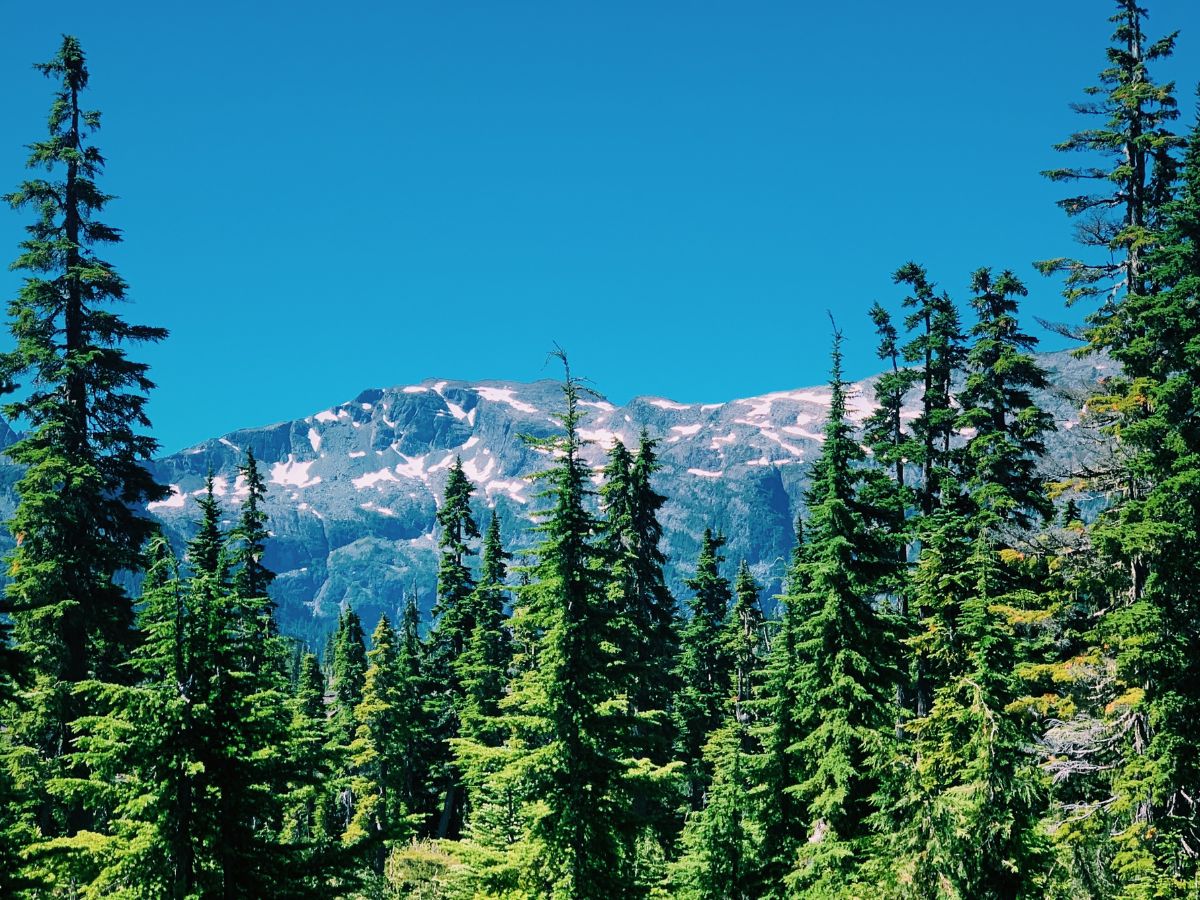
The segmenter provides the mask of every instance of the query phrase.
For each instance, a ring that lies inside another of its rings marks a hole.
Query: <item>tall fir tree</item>
[[[580,385],[561,351],[556,352],[564,365],[564,411],[557,416],[564,433],[547,438],[530,438],[534,445],[550,452],[551,466],[536,477],[547,486],[541,494],[550,504],[537,528],[543,538],[513,618],[517,647],[533,658],[514,660],[515,676],[505,705],[505,725],[512,733],[500,779],[519,788],[519,812],[525,823],[524,834],[506,853],[518,867],[521,888],[556,900],[627,897],[633,893],[633,851],[627,812],[632,801],[632,782],[618,742],[625,707],[617,701],[613,623],[601,566],[604,556],[595,538],[599,525],[588,507],[590,471],[582,455]]]
[[[508,681],[512,650],[506,617],[507,565],[511,555],[504,550],[498,514],[493,510],[482,544],[479,578],[471,599],[473,627],[464,650],[456,662],[456,675],[463,691],[463,700],[460,713],[460,735],[468,738],[498,741],[496,723],[499,712],[499,704]]]
[[[789,713],[799,740],[784,751],[794,756],[794,782],[769,786],[776,792],[795,793],[805,835],[787,882],[800,895],[837,896],[855,889],[870,836],[869,819],[874,810],[873,799],[885,768],[895,720],[894,702],[900,656],[893,615],[875,602],[883,576],[893,570],[896,562],[886,541],[874,532],[857,496],[863,453],[846,418],[846,387],[842,374],[841,334],[835,331],[830,384],[830,408],[821,455],[814,467],[806,501],[809,512],[806,543],[797,563],[801,572],[789,589],[802,592],[783,600],[799,617],[794,623],[794,658],[786,694],[797,704]]]
[[[361,699],[367,665],[366,640],[360,617],[348,606],[341,613],[330,643],[331,657],[328,662],[333,693],[333,722],[336,738],[345,746],[352,740],[355,728],[353,710]]]
[[[0,355],[0,382],[7,392],[25,389],[3,408],[6,418],[29,423],[24,435],[4,452],[25,470],[17,484],[19,503],[9,523],[17,545],[10,555],[4,612],[12,617],[17,645],[22,651],[32,679],[26,712],[15,722],[18,738],[48,761],[47,778],[62,773],[61,760],[75,740],[70,725],[83,711],[75,686],[88,679],[119,680],[133,637],[133,609],[129,596],[114,575],[139,569],[141,550],[153,526],[139,511],[145,503],[166,496],[144,465],[158,447],[154,439],[140,432],[150,426],[144,409],[152,386],[146,366],[127,357],[126,347],[164,339],[165,329],[130,324],[107,306],[126,301],[126,283],[97,250],[120,241],[120,231],[97,219],[112,198],[97,185],[105,160],[89,139],[100,127],[100,113],[82,108],[81,94],[89,87],[89,73],[81,46],[75,37],[65,36],[55,57],[37,68],[58,85],[50,112],[48,138],[30,144],[29,167],[48,174],[27,180],[5,199],[15,208],[32,208],[37,214],[12,268],[29,273],[9,309],[14,348]],[[81,806],[41,808],[38,823],[45,833],[72,833],[90,824]]]
[[[350,748],[353,773],[351,788],[355,799],[353,815],[343,836],[346,843],[365,847],[371,868],[380,873],[388,848],[414,835],[417,817],[405,802],[412,773],[406,770],[411,763],[412,732],[417,725],[409,701],[412,695],[410,681],[414,673],[404,671],[399,638],[385,614],[373,633],[362,699],[354,711],[358,731]]]
[[[759,894],[766,900],[778,900],[786,895],[786,877],[791,872],[806,825],[797,792],[782,787],[799,783],[802,774],[796,752],[801,736],[797,714],[801,699],[797,692],[801,685],[795,676],[799,663],[800,624],[814,611],[803,606],[810,578],[805,562],[807,549],[803,519],[798,514],[795,524],[796,539],[783,592],[779,597],[776,620],[768,623],[770,638],[764,669],[761,696],[750,704],[756,711],[757,722],[751,731],[760,749],[753,761],[755,809],[761,836],[757,871]]]
[[[434,741],[432,771],[441,796],[438,809],[430,810],[437,837],[457,836],[461,828],[464,803],[462,777],[454,764],[451,742],[459,736],[461,711],[464,701],[463,689],[458,677],[460,658],[467,649],[475,627],[474,602],[475,585],[468,558],[475,554],[470,542],[481,537],[470,507],[473,488],[463,470],[461,456],[456,458],[449,471],[441,505],[437,513],[439,558],[437,600],[433,611],[434,621],[429,635],[427,696],[426,701]]]
[[[704,762],[713,775],[704,808],[689,815],[680,840],[682,852],[671,868],[671,883],[675,896],[697,900],[750,900],[759,896],[762,817],[755,805],[763,799],[755,791],[753,756],[756,749],[750,728],[760,684],[765,648],[765,624],[759,601],[760,588],[743,560],[735,582],[735,599],[722,636],[730,660],[732,697],[725,700],[722,723],[709,737],[704,748]]]
[[[921,522],[921,550],[912,589],[926,615],[911,642],[928,662],[934,698],[928,713],[909,723],[896,770],[901,787],[878,822],[894,858],[896,882],[914,897],[1044,897],[1044,854],[1037,828],[1042,809],[1041,778],[1030,751],[1036,740],[1036,720],[1018,702],[1022,692],[1015,670],[1026,658],[1014,623],[1036,614],[1044,604],[1021,562],[1024,556],[1017,548],[1030,525],[1050,517],[1053,509],[1036,468],[1054,420],[1033,401],[1033,391],[1046,387],[1046,375],[1032,354],[1036,341],[1019,329],[1018,300],[1026,290],[1010,271],[996,277],[983,268],[972,275],[977,323],[973,328],[957,428],[967,437],[954,475],[945,479],[943,505]]]
[[[1173,82],[1155,83],[1150,66],[1173,55],[1177,32],[1151,41],[1143,30],[1148,11],[1136,0],[1113,0],[1113,34],[1107,53],[1108,64],[1099,74],[1099,83],[1084,90],[1088,100],[1072,105],[1076,113],[1101,120],[1096,126],[1078,131],[1054,147],[1061,152],[1101,157],[1107,164],[1047,169],[1043,175],[1055,183],[1079,183],[1108,187],[1095,193],[1090,191],[1061,199],[1057,204],[1077,222],[1076,239],[1105,259],[1054,258],[1037,263],[1043,274],[1065,274],[1065,295],[1070,304],[1081,299],[1101,300],[1101,307],[1092,315],[1094,326],[1118,313],[1121,294],[1146,292],[1146,257],[1155,244],[1161,208],[1171,197],[1177,170],[1175,152],[1183,142],[1170,128],[1179,115]]]
[[[1105,259],[1051,259],[1039,265],[1047,273],[1066,273],[1066,298],[1099,301],[1086,318],[1086,352],[1110,354],[1122,370],[1102,383],[1086,404],[1089,423],[1108,436],[1112,456],[1083,475],[1084,487],[1104,494],[1109,504],[1089,525],[1071,567],[1090,624],[1086,643],[1057,666],[1060,720],[1053,721],[1046,735],[1061,808],[1055,824],[1061,847],[1087,847],[1087,853],[1071,853],[1079,881],[1120,897],[1181,896],[1194,889],[1199,851],[1195,757],[1185,748],[1195,741],[1198,703],[1192,650],[1200,631],[1191,589],[1196,528],[1194,478],[1197,460],[1190,383],[1196,299],[1197,150],[1195,134],[1186,142],[1170,130],[1178,114],[1173,83],[1156,83],[1150,68],[1174,54],[1175,33],[1151,41],[1143,26],[1148,12],[1132,0],[1116,3],[1108,65],[1078,111],[1104,119],[1100,127],[1082,130],[1058,146],[1104,160],[1090,169],[1060,169],[1045,173],[1054,181],[1107,181],[1105,192],[1060,201],[1068,214],[1084,221],[1076,236],[1084,246],[1106,252]],[[1177,151],[1186,144],[1181,178]]]
[[[726,700],[731,666],[731,661],[724,633],[732,596],[728,580],[721,575],[723,537],[705,529],[694,576],[685,582],[693,595],[685,601],[689,615],[681,630],[679,659],[676,675],[680,688],[674,704],[677,737],[676,758],[684,764],[685,802],[693,809],[703,808],[711,773],[703,759],[703,749],[708,737],[721,721]]]
[[[1200,639],[1200,614],[1193,599],[1200,498],[1195,484],[1200,458],[1195,394],[1198,290],[1200,283],[1200,138],[1193,130],[1184,155],[1177,197],[1157,210],[1160,226],[1142,258],[1143,283],[1089,319],[1089,350],[1109,353],[1122,367],[1088,402],[1089,415],[1116,447],[1113,464],[1088,486],[1107,490],[1109,505],[1089,524],[1083,549],[1091,567],[1079,569],[1082,589],[1090,599],[1090,655],[1106,662],[1104,669],[1081,667],[1078,658],[1067,658],[1059,671],[1069,676],[1074,691],[1100,699],[1093,709],[1079,709],[1048,732],[1049,745],[1059,753],[1058,776],[1072,788],[1061,798],[1080,814],[1059,817],[1063,840],[1087,844],[1107,865],[1108,890],[1120,897],[1185,896],[1198,877],[1200,814],[1193,786],[1200,782],[1200,767],[1194,753],[1200,709],[1194,649]]]

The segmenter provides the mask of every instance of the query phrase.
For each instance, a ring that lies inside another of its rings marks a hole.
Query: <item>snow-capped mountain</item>
[[[172,489],[169,498],[150,507],[180,544],[190,534],[197,496],[210,469],[231,520],[244,487],[235,470],[249,447],[258,457],[269,483],[268,509],[273,536],[265,562],[279,574],[273,590],[284,631],[315,640],[327,631],[343,604],[353,604],[369,627],[381,611],[394,612],[408,591],[416,591],[426,610],[432,602],[437,564],[433,520],[448,468],[458,455],[476,488],[477,519],[499,510],[506,542],[515,550],[527,545],[529,517],[539,507],[538,488],[526,478],[547,463],[521,436],[554,434],[562,397],[558,383],[427,380],[421,384],[364,391],[352,400],[296,421],[236,431],[153,463],[155,476]],[[802,504],[806,475],[818,455],[829,402],[828,387],[812,387],[723,402],[689,404],[642,396],[621,407],[594,396],[584,400],[588,460],[598,472],[614,439],[635,447],[642,428],[658,440],[662,467],[656,487],[669,498],[663,514],[672,585],[678,590],[695,557],[703,529],[710,526],[726,533],[729,570],[745,557],[770,591],[777,590],[792,543],[793,521]],[[1055,389],[1040,399],[1060,423],[1052,441],[1050,468],[1065,466],[1086,451],[1087,438],[1077,427],[1079,398],[1109,363],[1048,353],[1043,362],[1054,371]],[[874,408],[872,379],[852,386],[849,413],[859,422]],[[0,513],[12,508],[12,489],[0,486]],[[16,479],[15,467],[8,465],[0,476],[8,486]]]

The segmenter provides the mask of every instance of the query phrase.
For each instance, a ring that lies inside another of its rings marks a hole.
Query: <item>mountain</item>
[[[431,607],[436,580],[435,510],[448,467],[458,455],[475,487],[477,518],[497,508],[507,544],[517,550],[528,545],[530,514],[539,508],[538,487],[526,477],[544,466],[546,458],[523,442],[522,435],[553,434],[562,393],[557,382],[456,381],[431,379],[416,385],[366,390],[348,402],[295,421],[239,430],[153,462],[154,475],[171,489],[170,498],[150,506],[179,547],[191,533],[195,504],[209,470],[231,523],[244,488],[235,471],[248,447],[260,459],[269,483],[268,509],[273,536],[264,561],[279,575],[273,589],[283,630],[317,643],[335,622],[339,607],[351,603],[370,624],[384,611],[395,614],[407,592],[416,591],[424,609]],[[706,526],[724,530],[729,571],[744,557],[770,592],[777,592],[793,542],[793,522],[802,505],[808,469],[818,454],[830,397],[827,387],[812,387],[723,402],[689,404],[642,396],[620,407],[597,396],[584,399],[587,459],[598,472],[614,438],[635,447],[641,428],[660,441],[662,468],[655,487],[669,498],[663,514],[670,583],[679,595]],[[1060,424],[1047,461],[1048,472],[1065,471],[1089,452],[1090,438],[1078,424],[1079,400],[1111,364],[1101,359],[1078,360],[1058,352],[1041,357],[1053,374],[1054,388],[1039,399]],[[850,415],[859,422],[873,409],[873,378],[851,387]],[[0,464],[0,515],[12,512],[17,467]],[[0,447],[15,439],[6,426],[0,433]]]

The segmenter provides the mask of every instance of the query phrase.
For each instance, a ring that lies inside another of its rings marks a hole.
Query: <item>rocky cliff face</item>
[[[150,508],[180,545],[191,532],[196,499],[210,470],[231,521],[244,488],[235,471],[247,448],[254,450],[269,480],[272,539],[265,562],[280,575],[273,590],[284,631],[315,641],[329,629],[342,605],[352,604],[369,624],[382,612],[394,613],[408,592],[415,591],[426,610],[432,604],[436,566],[434,517],[447,469],[458,455],[475,486],[478,518],[497,508],[507,543],[518,551],[529,544],[528,523],[541,501],[527,476],[545,466],[545,457],[529,448],[520,436],[553,434],[562,397],[557,383],[426,381],[417,385],[364,391],[353,400],[296,421],[236,431],[153,463],[154,473],[173,493]],[[777,590],[792,543],[792,523],[802,504],[807,474],[819,451],[829,400],[828,388],[813,387],[718,403],[685,404],[642,396],[621,407],[596,397],[585,400],[588,461],[598,472],[614,439],[634,447],[643,428],[660,441],[662,467],[656,487],[669,498],[664,514],[670,580],[677,592],[691,567],[705,526],[725,531],[730,568],[744,557],[771,592]],[[1090,440],[1077,425],[1079,400],[1109,363],[1049,353],[1043,362],[1054,371],[1055,388],[1040,399],[1060,424],[1047,465],[1050,470],[1064,470],[1088,450]],[[873,409],[873,380],[852,386],[850,413],[859,422]],[[0,513],[11,512],[16,467],[0,465]]]

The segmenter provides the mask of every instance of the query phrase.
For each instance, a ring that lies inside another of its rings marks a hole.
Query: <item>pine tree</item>
[[[274,606],[269,597],[269,588],[276,575],[263,564],[265,545],[269,535],[264,504],[267,489],[252,450],[248,449],[244,462],[237,468],[246,493],[238,523],[230,536],[236,544],[230,560],[234,570],[233,587],[238,596],[258,604],[257,608],[247,609],[245,614],[260,618],[268,628],[267,634],[271,634],[274,624]]]
[[[685,602],[689,615],[680,635],[680,652],[676,678],[680,686],[674,705],[677,738],[676,758],[684,764],[686,800],[693,810],[704,806],[706,792],[711,774],[702,760],[703,749],[708,737],[721,721],[727,694],[731,664],[728,648],[723,638],[731,599],[730,583],[720,574],[724,537],[705,529],[694,576],[685,582],[693,595]]]
[[[877,357],[888,364],[888,368],[877,380],[874,391],[877,408],[864,422],[863,435],[876,466],[867,470],[861,490],[866,506],[874,511],[874,526],[891,535],[898,564],[892,582],[880,586],[892,599],[903,634],[909,634],[914,628],[910,615],[907,573],[909,554],[914,536],[910,513],[914,504],[914,489],[908,478],[909,463],[924,458],[924,448],[904,426],[905,400],[916,384],[924,379],[923,369],[900,366],[903,360],[897,330],[888,311],[877,302],[869,312],[878,336]],[[922,681],[923,667],[915,671],[904,671],[897,689],[897,735],[902,734],[902,718],[914,709],[915,701],[914,681]]]
[[[221,511],[209,476],[205,494],[199,501],[202,519],[186,555],[191,570],[187,599],[196,623],[192,700],[205,717],[195,725],[202,744],[208,808],[213,824],[211,864],[219,897],[279,895],[279,886],[290,876],[293,894],[319,888],[298,877],[293,865],[308,847],[280,847],[289,788],[295,777],[288,751],[292,719],[285,669],[288,653],[270,620],[269,599],[241,596],[231,564],[245,544],[234,535],[226,537],[221,527]],[[240,521],[245,524],[263,499],[252,489],[244,501]]]
[[[921,553],[912,588],[926,614],[912,642],[929,662],[934,701],[928,713],[909,723],[897,770],[903,788],[879,823],[891,843],[899,880],[913,896],[973,898],[1043,896],[1042,855],[1035,829],[1041,812],[1040,780],[1027,749],[1035,743],[1034,719],[1018,705],[1021,689],[1015,673],[1024,656],[1013,624],[1043,606],[1020,563],[1023,556],[1012,544],[1032,523],[1048,519],[1053,510],[1036,469],[1052,419],[1033,402],[1032,391],[1046,386],[1046,375],[1031,354],[1036,342],[1020,330],[1017,300],[1026,290],[1010,271],[996,277],[983,268],[972,275],[977,323],[973,328],[958,426],[967,437],[955,476],[946,476],[945,494],[957,498],[925,518],[920,527]]]
[[[322,849],[333,835],[332,804],[326,788],[332,773],[332,762],[328,746],[330,738],[328,715],[325,700],[327,682],[316,655],[306,652],[302,657],[293,695],[289,703],[292,714],[290,749],[294,777],[287,789],[283,837],[286,842]]]
[[[366,846],[373,870],[381,872],[387,848],[413,835],[416,817],[404,801],[411,774],[407,769],[414,726],[406,678],[412,674],[402,671],[398,637],[385,614],[373,633],[362,699],[354,711],[357,724],[356,737],[350,748],[353,771],[351,787],[354,797],[354,811],[343,837],[346,844]]]
[[[830,411],[820,458],[815,465],[805,503],[809,510],[807,542],[798,562],[802,574],[789,589],[803,591],[784,600],[796,614],[793,664],[788,692],[797,705],[790,713],[800,740],[785,751],[794,755],[797,782],[771,786],[776,791],[796,794],[806,835],[788,882],[793,890],[818,896],[836,896],[855,885],[862,853],[870,837],[868,824],[895,722],[894,701],[900,655],[892,614],[874,604],[881,577],[896,565],[887,543],[872,531],[855,494],[863,453],[847,422],[840,333],[835,332],[832,358]]]
[[[500,780],[519,789],[519,813],[525,822],[525,835],[508,850],[524,888],[541,896],[560,898],[620,898],[631,894],[632,850],[626,812],[632,803],[628,768],[614,745],[625,710],[616,698],[611,614],[600,565],[604,557],[594,538],[598,524],[587,507],[589,470],[581,454],[579,384],[561,351],[557,353],[565,367],[563,435],[531,441],[550,451],[553,462],[538,478],[548,485],[541,495],[551,504],[537,528],[543,538],[513,618],[517,647],[532,653],[532,659],[517,658],[510,697],[505,700],[505,726],[512,734]]]
[[[193,726],[195,717],[186,692],[192,682],[193,642],[184,591],[174,558],[164,537],[156,535],[149,544],[138,625],[145,638],[129,662],[139,678],[133,686],[95,681],[82,684],[93,713],[77,721],[76,757],[92,777],[75,781],[71,786],[88,808],[99,811],[104,821],[104,835],[86,832],[56,844],[56,852],[44,859],[60,879],[63,875],[87,887],[86,896],[132,896],[139,887],[148,896],[199,896],[205,883],[199,860],[210,835],[203,814],[203,755]]]
[[[1084,90],[1090,100],[1072,105],[1075,112],[1103,120],[1098,126],[1076,132],[1055,147],[1057,151],[1106,157],[1110,164],[1057,168],[1042,173],[1055,183],[1111,184],[1109,190],[1066,197],[1057,204],[1078,223],[1075,237],[1085,247],[1103,251],[1105,262],[1056,257],[1036,264],[1044,274],[1060,273],[1066,275],[1065,296],[1070,304],[1081,299],[1105,298],[1091,320],[1097,327],[1119,311],[1118,293],[1146,293],[1146,256],[1154,245],[1162,205],[1170,198],[1178,167],[1173,154],[1182,142],[1169,128],[1178,115],[1173,83],[1155,84],[1149,65],[1173,55],[1177,32],[1150,42],[1142,26],[1148,12],[1135,0],[1114,0],[1115,12],[1109,19],[1116,26],[1107,53],[1109,65],[1099,73],[1099,84]]]
[[[367,665],[366,641],[360,618],[352,608],[348,607],[339,614],[339,621],[331,642],[330,679],[334,694],[333,724],[336,738],[344,745],[349,745],[355,729],[353,711],[361,699]]]
[[[438,593],[428,647],[429,667],[426,704],[435,743],[432,772],[440,794],[440,809],[435,810],[436,820],[435,832],[438,837],[457,836],[461,828],[464,801],[461,775],[454,766],[450,742],[459,737],[461,708],[464,702],[463,690],[458,678],[458,661],[467,648],[475,626],[473,595],[476,588],[467,559],[474,553],[468,542],[481,536],[469,505],[473,489],[463,470],[461,458],[457,457],[449,472],[442,502],[437,514],[440,555],[438,574]]]
[[[610,450],[600,494],[604,513],[602,545],[607,558],[608,596],[613,612],[614,635],[617,643],[617,692],[624,695],[628,720],[624,727],[624,756],[646,773],[631,812],[640,829],[637,877],[647,885],[661,881],[664,856],[677,831],[677,780],[664,767],[672,762],[674,681],[671,676],[678,654],[674,601],[666,585],[663,569],[666,560],[661,550],[662,527],[657,514],[666,500],[652,488],[652,477],[659,467],[655,452],[656,443],[643,430],[636,455],[631,455],[619,439]]]
[[[1144,288],[1131,291],[1102,319],[1093,316],[1090,349],[1109,352],[1122,367],[1088,402],[1088,411],[1117,447],[1114,465],[1088,486],[1109,489],[1110,505],[1089,525],[1084,550],[1092,568],[1080,570],[1081,586],[1092,600],[1090,645],[1103,651],[1108,668],[1090,671],[1065,660],[1076,689],[1100,698],[1095,710],[1079,712],[1047,736],[1064,761],[1058,771],[1073,788],[1063,799],[1090,813],[1082,825],[1063,816],[1064,839],[1107,847],[1113,893],[1122,896],[1182,896],[1198,876],[1200,813],[1194,790],[1200,771],[1194,752],[1200,704],[1194,648],[1200,638],[1200,617],[1193,599],[1200,503],[1195,474],[1200,470],[1200,445],[1193,380],[1197,375],[1197,287],[1200,283],[1200,137],[1193,131],[1184,156],[1178,197],[1161,208],[1161,229],[1144,257]]]
[[[3,611],[12,616],[15,637],[31,676],[34,702],[15,724],[20,738],[47,760],[61,759],[75,740],[70,725],[83,711],[73,686],[90,679],[118,680],[133,639],[132,601],[113,575],[139,569],[140,552],[153,527],[138,509],[166,495],[142,464],[157,450],[157,442],[138,431],[147,427],[146,394],[152,387],[145,365],[127,358],[126,346],[164,339],[165,329],[130,324],[105,306],[126,300],[126,284],[96,249],[120,241],[120,232],[97,219],[111,198],[96,184],[105,160],[89,139],[100,126],[100,113],[81,108],[81,96],[90,80],[80,42],[68,35],[53,59],[37,68],[59,85],[50,111],[48,137],[31,145],[29,168],[45,170],[49,176],[30,178],[5,199],[15,208],[32,207],[37,214],[12,268],[30,273],[9,308],[14,348],[0,356],[0,383],[11,393],[24,381],[28,389],[3,407],[7,419],[28,422],[26,434],[4,452],[25,470],[16,486],[20,501],[9,525],[17,544],[9,559],[9,579]],[[39,814],[41,828],[48,833],[71,833],[89,825],[81,807],[43,808]],[[52,763],[46,774],[62,774],[60,763]]]
[[[783,788],[800,783],[801,771],[796,751],[801,738],[797,715],[802,699],[797,692],[802,686],[795,676],[800,664],[799,653],[800,626],[803,620],[816,612],[803,604],[809,595],[810,574],[805,564],[807,551],[803,519],[797,515],[795,526],[796,541],[783,594],[779,597],[777,619],[769,624],[773,633],[764,669],[762,694],[750,704],[760,724],[751,730],[761,749],[754,760],[753,794],[761,838],[757,867],[759,894],[767,900],[778,900],[786,895],[785,879],[792,869],[807,824],[796,792]]]
[[[723,703],[723,722],[707,740],[703,753],[705,766],[713,773],[704,808],[690,814],[681,837],[682,852],[670,875],[676,896],[698,900],[750,900],[759,896],[759,850],[761,846],[761,818],[756,807],[753,757],[756,749],[749,726],[754,714],[764,658],[765,624],[759,602],[759,587],[743,559],[736,578],[735,599],[722,636],[730,662],[732,698]]]
[[[1117,3],[1109,64],[1088,94],[1099,99],[1077,109],[1104,118],[1103,126],[1073,135],[1059,147],[1108,157],[1107,165],[1047,172],[1054,181],[1084,177],[1111,184],[1107,192],[1061,201],[1069,215],[1085,217],[1077,236],[1084,245],[1109,251],[1105,261],[1057,259],[1040,264],[1044,272],[1066,272],[1066,299],[1100,299],[1087,319],[1085,352],[1109,353],[1122,367],[1086,403],[1088,418],[1111,438],[1112,457],[1085,474],[1084,487],[1105,494],[1109,504],[1089,525],[1070,563],[1073,591],[1084,607],[1088,629],[1083,647],[1070,647],[1053,671],[1061,720],[1051,722],[1046,734],[1060,807],[1073,813],[1058,815],[1055,824],[1061,847],[1086,849],[1071,853],[1077,880],[1122,897],[1185,896],[1197,876],[1200,817],[1194,797],[1197,769],[1192,752],[1200,701],[1195,690],[1194,646],[1199,632],[1193,599],[1196,493],[1191,483],[1197,470],[1191,359],[1195,342],[1197,163],[1195,135],[1187,142],[1181,178],[1176,153],[1184,142],[1169,129],[1178,115],[1173,83],[1155,84],[1149,68],[1174,53],[1175,33],[1151,42],[1142,28],[1147,11],[1130,0]]]
[[[456,662],[456,674],[464,695],[460,716],[460,733],[463,737],[491,742],[496,738],[496,720],[499,713],[499,704],[507,684],[512,654],[511,642],[506,622],[505,599],[508,560],[512,557],[503,548],[498,514],[493,511],[482,545],[479,580],[471,599],[473,627],[465,649]]]

